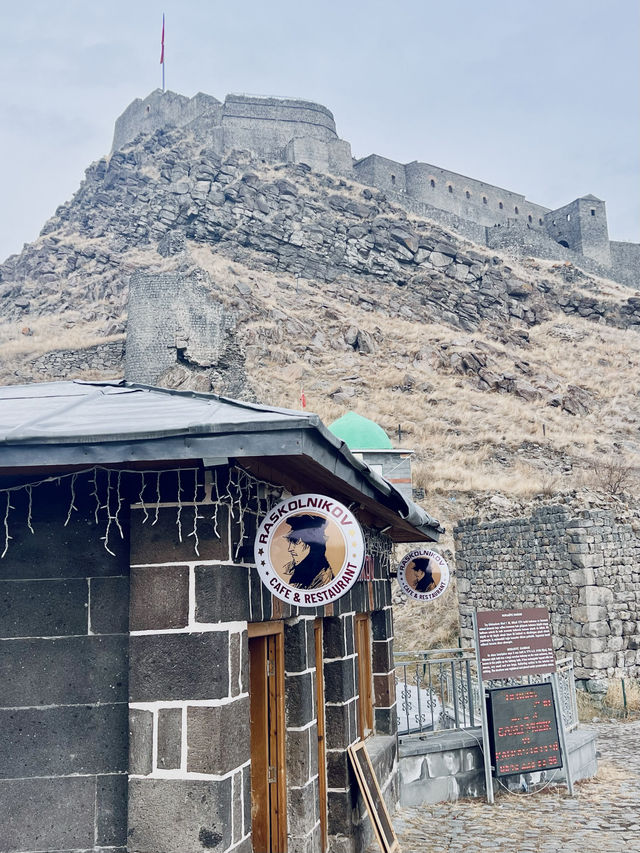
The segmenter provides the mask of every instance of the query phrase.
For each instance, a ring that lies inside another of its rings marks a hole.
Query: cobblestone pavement
[[[629,723],[602,723],[596,725],[599,770],[595,778],[579,782],[575,787],[576,797],[569,798],[565,785],[530,794],[499,793],[493,806],[482,800],[468,800],[420,807],[399,808],[394,815],[393,822],[403,853],[475,853],[480,850],[495,853],[623,853],[640,853],[640,721]]]

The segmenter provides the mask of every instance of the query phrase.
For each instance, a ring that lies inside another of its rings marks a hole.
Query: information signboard
[[[483,681],[555,672],[556,670],[548,612],[547,608],[524,608],[520,610],[490,611],[477,611],[478,650]]]
[[[493,689],[489,691],[488,711],[492,761],[494,765],[494,772],[497,777],[560,768],[562,764],[558,728],[554,704],[552,685],[547,683]]]

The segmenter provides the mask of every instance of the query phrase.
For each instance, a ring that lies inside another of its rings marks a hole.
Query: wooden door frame
[[[275,644],[275,668],[273,685],[269,685],[267,677],[267,693],[265,700],[272,703],[272,707],[276,712],[267,736],[272,739],[272,748],[275,747],[276,769],[276,802],[271,801],[269,820],[270,824],[270,853],[287,853],[287,817],[285,731],[284,641],[284,624],[280,622],[248,623],[248,641],[261,638],[265,639],[274,638]],[[264,660],[265,667],[269,656],[268,649],[269,643],[265,642],[264,647],[265,651]],[[277,826],[273,826],[275,812]],[[250,674],[250,691],[251,689],[251,672]]]

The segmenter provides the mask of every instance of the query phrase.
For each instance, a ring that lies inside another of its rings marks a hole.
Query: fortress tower
[[[311,102],[293,99],[242,95],[228,95],[223,103],[211,96],[199,93],[190,99],[177,93],[157,89],[143,100],[137,98],[116,121],[112,150],[117,150],[133,140],[141,133],[152,133],[159,129],[175,127],[187,128],[210,147],[221,154],[234,148],[249,149],[259,156],[269,160],[297,163],[304,162],[317,171],[350,174],[352,170],[351,144],[338,138],[333,114],[324,106]]]
[[[564,207],[548,212],[544,217],[547,233],[561,245],[586,256],[607,267],[611,265],[611,257],[605,206],[605,202],[592,195],[588,195],[577,199]]]

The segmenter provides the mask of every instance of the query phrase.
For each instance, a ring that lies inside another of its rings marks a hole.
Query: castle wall
[[[612,267],[615,272],[616,276],[623,278],[628,284],[640,290],[640,244],[627,242],[611,241],[610,248]]]
[[[433,220],[446,228],[475,243],[482,245],[486,245],[486,227],[470,220],[462,218],[454,214],[420,201],[408,195],[387,191],[387,196],[409,211],[413,212],[418,216]]]
[[[234,148],[249,149],[259,156],[291,162],[305,162],[315,170],[346,174],[351,174],[351,151],[349,143],[338,138],[333,117],[330,111],[322,105],[300,100],[237,95],[228,95],[222,105],[217,99],[200,93],[190,99],[169,91],[156,90],[145,99],[134,101],[116,121],[112,151],[130,142],[140,133],[152,133],[161,128],[189,126],[197,138],[220,154]]]
[[[583,254],[575,250],[565,247],[543,232],[533,230],[521,223],[512,223],[504,227],[498,226],[486,230],[486,244],[491,248],[507,252],[517,257],[526,256],[532,256],[537,258],[569,262],[588,272],[607,278],[612,276],[611,269]]]
[[[334,174],[350,175],[352,161],[350,144],[338,139],[328,143],[308,137],[297,137],[290,140],[284,149],[284,159],[290,163],[306,163],[315,171]]]
[[[353,164],[353,170],[358,180],[387,192],[406,193],[407,189],[405,171],[405,166],[395,161],[373,154]]]
[[[508,191],[429,164],[415,161],[406,165],[406,175],[407,193],[429,204],[484,226],[507,223],[509,219],[518,219],[537,229],[542,228],[540,221],[547,209],[527,201],[523,195]]]
[[[464,640],[472,641],[472,612],[474,607],[483,610],[542,606],[549,607],[554,647],[558,656],[573,655],[577,678],[608,677],[638,677],[640,673],[640,576],[637,569],[640,558],[640,539],[630,525],[616,521],[612,513],[601,511],[584,511],[574,518],[565,507],[543,507],[527,518],[481,522],[475,519],[462,522],[454,529],[461,631]]]
[[[157,89],[144,99],[135,99],[115,122],[112,152],[117,150],[133,140],[139,133],[152,133],[157,130],[169,127],[183,127],[206,112],[212,125],[221,123],[222,105],[215,97],[200,93],[191,98],[169,91]]]
[[[523,195],[511,192],[426,163],[414,161],[405,165],[378,155],[371,155],[354,164],[353,169],[359,180],[389,192],[406,193],[410,198],[484,227],[490,227],[497,224],[506,224],[511,220],[521,221],[537,231],[543,229],[544,216],[548,209],[527,201]]]
[[[611,267],[611,258],[605,202],[592,198],[580,198],[575,202],[578,212],[578,220],[580,224],[581,241],[583,254],[606,267]]]
[[[220,154],[235,148],[246,148],[270,160],[307,164],[316,171],[355,176],[360,181],[389,193],[408,209],[437,221],[469,239],[498,248],[508,245],[511,251],[543,252],[542,257],[565,258],[547,242],[518,236],[518,231],[496,236],[494,226],[511,228],[520,224],[529,231],[548,234],[551,240],[600,265],[597,272],[633,285],[639,275],[640,247],[630,248],[635,244],[618,244],[614,250],[609,247],[605,203],[589,195],[555,211],[529,201],[523,195],[426,163],[416,161],[404,164],[374,154],[353,163],[349,143],[338,138],[333,115],[324,106],[301,100],[238,95],[228,95],[223,105],[214,98],[201,93],[190,99],[171,92],[156,90],[144,100],[135,100],[116,122],[113,149],[117,149],[143,132],[151,132],[166,126],[188,126],[203,143]],[[493,229],[487,238],[485,228]]]
[[[280,153],[291,139],[298,136],[316,139],[328,144],[338,138],[332,113],[321,105],[303,101],[233,95],[229,95],[225,100],[222,112],[222,126],[230,132],[236,146],[249,148],[259,154],[271,154]]]

